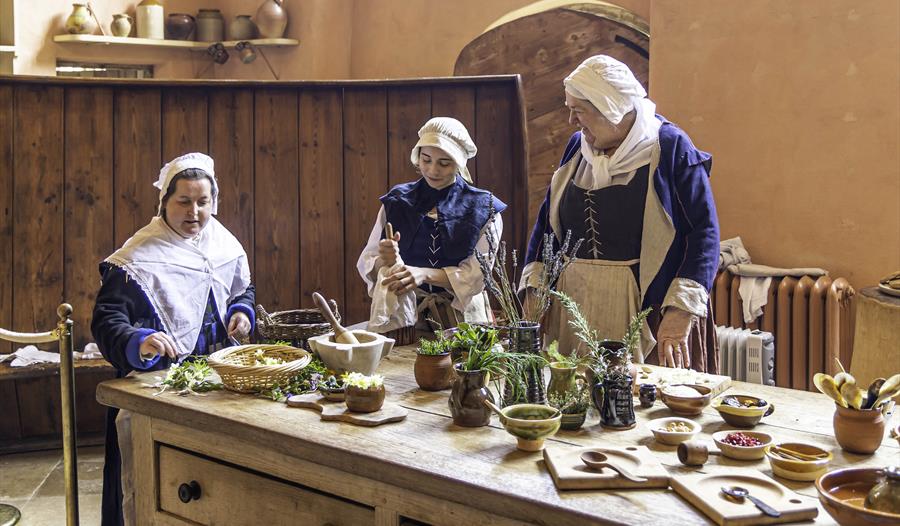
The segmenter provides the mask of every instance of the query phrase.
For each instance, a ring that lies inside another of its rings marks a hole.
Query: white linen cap
[[[637,80],[627,65],[611,57],[604,55],[595,55],[585,60],[571,73],[564,80],[565,91],[578,99],[587,100],[594,106],[613,124],[618,124],[626,114],[634,109],[635,100],[645,98],[647,94],[642,85]]]
[[[165,164],[160,171],[158,180],[152,185],[160,190],[158,213],[162,213],[163,199],[173,178],[179,173],[187,169],[193,168],[202,170],[210,176],[212,187],[213,200],[211,214],[217,214],[218,194],[218,188],[214,170],[214,162],[212,158],[205,154],[197,152],[193,152],[178,157]]]
[[[455,163],[460,174],[468,183],[472,183],[472,179],[465,162],[476,155],[477,148],[464,125],[458,120],[448,117],[436,117],[427,121],[418,132],[419,140],[411,151],[410,159],[413,165],[418,167],[420,148],[424,146],[436,147],[448,154]]]

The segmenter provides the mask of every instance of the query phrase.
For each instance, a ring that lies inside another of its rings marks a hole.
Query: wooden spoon
[[[615,462],[610,460],[608,456],[599,451],[585,451],[580,456],[581,460],[589,467],[594,470],[600,471],[604,468],[608,468],[613,470],[626,479],[632,482],[639,483],[647,482],[647,479],[633,475],[627,469]]]
[[[840,392],[834,380],[830,375],[823,373],[816,373],[813,378],[815,386],[824,394],[825,394],[834,400],[839,405],[846,408],[847,404]]]
[[[353,333],[349,331],[345,328],[337,321],[323,296],[317,292],[313,292],[312,296],[324,318],[329,322],[333,329],[335,334],[334,339],[335,343],[354,344],[360,343]]]
[[[900,394],[900,374],[895,374],[886,380],[880,388],[878,396],[875,400],[871,407],[875,409],[884,402]]]
[[[870,385],[867,390],[864,402],[862,408],[867,409],[874,408],[874,401],[878,398],[880,389],[885,382],[885,378],[876,378]]]

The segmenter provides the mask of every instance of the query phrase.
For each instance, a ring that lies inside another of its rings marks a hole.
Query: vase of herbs
[[[547,392],[548,400],[551,395],[559,398],[578,389],[578,382],[579,378],[584,384],[587,384],[587,378],[578,372],[578,368],[587,364],[587,357],[577,355],[573,353],[569,355],[562,355],[558,350],[558,342],[554,341],[547,348],[546,355],[549,362],[550,378],[547,388]]]
[[[453,366],[450,352],[452,344],[451,340],[444,337],[443,331],[436,331],[436,340],[421,339],[416,350],[417,354],[414,366],[415,379],[420,388],[427,391],[439,391],[449,388],[453,379]]]
[[[577,384],[573,389],[560,392],[548,392],[548,401],[549,405],[559,409],[562,415],[560,428],[564,430],[577,430],[583,425],[590,402],[590,388],[585,384]]]
[[[498,347],[496,330],[460,324],[459,329],[454,335],[455,344],[464,349],[464,355],[454,366],[456,377],[453,382],[448,403],[454,424],[466,427],[477,427],[490,424],[491,410],[483,401],[488,400],[493,403],[495,398],[487,387],[492,375],[498,378],[503,374],[503,352]]]

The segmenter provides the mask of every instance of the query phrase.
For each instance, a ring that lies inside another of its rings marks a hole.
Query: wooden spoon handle
[[[394,231],[391,223],[390,222],[386,222],[385,226],[385,230],[386,238],[389,240],[393,240],[394,236]]]
[[[607,462],[606,465],[611,469],[619,473],[623,477],[632,482],[638,483],[642,483],[647,481],[647,479],[633,475],[630,471],[614,462]]]
[[[317,292],[313,292],[312,296],[319,310],[323,316],[331,325],[336,335],[346,332],[346,328],[342,327],[335,317],[324,297]]]

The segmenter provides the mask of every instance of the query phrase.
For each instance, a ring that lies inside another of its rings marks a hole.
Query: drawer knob
[[[180,500],[184,503],[188,503],[192,500],[198,500],[201,496],[201,487],[197,481],[192,481],[189,483],[182,483],[178,489],[178,495]]]

